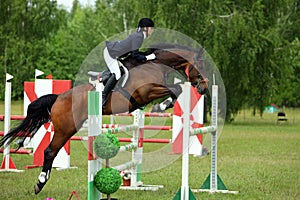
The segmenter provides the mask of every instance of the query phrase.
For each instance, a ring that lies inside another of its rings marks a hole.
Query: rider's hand
[[[151,54],[146,56],[146,59],[149,60],[154,60],[156,57],[154,53]]]

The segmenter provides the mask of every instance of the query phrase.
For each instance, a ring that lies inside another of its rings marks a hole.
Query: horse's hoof
[[[38,185],[39,184],[35,184],[34,186],[34,190],[35,194],[38,194],[41,190]]]
[[[163,113],[164,111],[160,109],[160,105],[159,104],[155,104],[152,108],[151,113],[154,113],[152,112],[157,113]]]

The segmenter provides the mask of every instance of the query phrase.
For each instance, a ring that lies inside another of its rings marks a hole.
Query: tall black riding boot
[[[109,94],[114,87],[117,81],[115,77],[115,73],[114,75],[113,73],[106,83],[105,87],[102,93],[102,108],[105,109],[105,105],[107,100],[107,98]]]

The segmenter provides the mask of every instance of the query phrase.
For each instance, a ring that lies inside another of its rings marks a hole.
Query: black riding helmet
[[[143,18],[139,21],[138,26],[138,27],[142,27],[140,28],[147,27],[154,27],[154,23],[152,19],[148,18]]]

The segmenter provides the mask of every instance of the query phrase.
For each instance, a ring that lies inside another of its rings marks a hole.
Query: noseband
[[[197,62],[202,61],[204,60],[202,59],[198,59],[198,55],[196,51],[195,53],[194,51],[193,64],[189,64],[185,71],[187,75],[188,79],[188,81],[190,81],[192,86],[194,86],[200,92],[198,93],[205,94],[207,91],[207,86],[208,88],[207,82],[208,80],[204,78],[203,77],[199,69],[198,71],[199,66],[197,66]],[[191,82],[190,77],[191,71],[192,73],[193,68],[197,68],[196,69],[198,73],[194,76],[195,78],[196,76],[197,80],[196,82]]]

